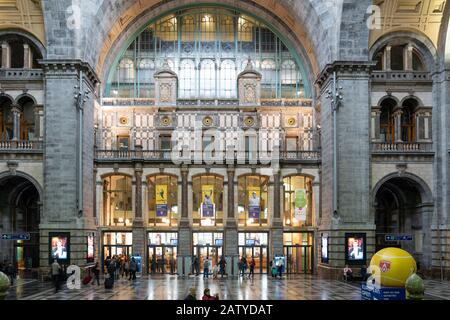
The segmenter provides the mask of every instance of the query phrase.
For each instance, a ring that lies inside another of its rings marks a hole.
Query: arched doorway
[[[1,233],[9,234],[18,233],[30,233],[30,240],[2,240],[0,243],[0,249],[2,262],[6,261],[14,263],[18,270],[20,275],[27,277],[32,275],[32,272],[39,268],[39,234],[40,212],[40,194],[34,183],[22,176],[17,175],[0,178],[0,226]]]
[[[425,183],[419,179],[408,175],[406,176],[395,176],[382,180],[375,189],[375,197],[374,206],[376,230],[376,251],[380,250],[386,247],[396,247],[404,249],[413,255],[417,262],[419,269],[429,269],[431,266],[431,236],[430,223],[432,212],[431,193]]]

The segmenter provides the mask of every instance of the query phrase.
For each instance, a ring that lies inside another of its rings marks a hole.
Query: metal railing
[[[402,142],[394,143],[372,142],[371,146],[372,152],[390,153],[401,152],[431,152],[433,151],[432,146],[433,148],[433,143],[424,143],[420,142],[412,143]]]
[[[170,161],[174,158],[179,161],[193,161],[197,159],[203,159],[203,151],[177,151],[174,153],[170,150],[103,150],[97,149],[95,152],[95,158],[98,160],[114,160],[129,161],[133,160],[164,161]],[[278,154],[274,152],[264,152],[260,153],[256,152],[224,151],[216,151],[211,155],[216,159],[222,159],[224,161],[231,158],[237,161],[252,162],[269,162],[277,159],[278,158],[282,161],[318,161],[321,159],[321,155],[319,151],[280,151]]]

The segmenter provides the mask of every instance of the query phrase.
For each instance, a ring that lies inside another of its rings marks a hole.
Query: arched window
[[[263,98],[295,98],[302,97],[304,88],[300,74],[302,68],[298,65],[294,55],[277,35],[261,21],[238,12],[224,8],[202,7],[204,8],[187,8],[179,10],[175,13],[163,16],[150,23],[131,43],[117,60],[118,64],[111,71],[104,96],[121,97],[125,98],[154,97],[154,90],[148,91],[148,72],[140,69],[141,62],[147,58],[155,62],[155,69],[161,68],[163,60],[172,60],[171,70],[178,75],[178,97],[182,99],[211,99],[230,98],[237,99],[237,81],[233,81],[247,64],[248,59],[252,60],[253,67],[256,71],[264,73],[262,93]],[[190,62],[181,65],[185,59],[193,60],[196,72],[189,73],[192,68]],[[121,62],[125,71],[119,72]],[[133,75],[133,68],[140,73]],[[133,60],[134,67],[128,60]],[[267,60],[264,65],[260,62]],[[127,71],[128,66],[132,67]]]
[[[235,65],[234,61],[230,60],[225,60],[221,62],[220,77],[220,96],[223,98],[236,98],[236,89],[237,83]]]
[[[166,175],[155,175],[149,177],[147,181],[148,185],[148,203],[149,225],[156,226],[176,226],[178,221],[178,181],[176,176]]]
[[[416,107],[417,109],[418,104],[417,100],[411,98],[404,101],[402,105],[401,128],[401,141],[411,143],[416,140],[416,130],[415,111]]]
[[[270,59],[262,60],[261,67],[261,73],[262,77],[261,82],[261,98],[276,98],[276,83],[277,79],[276,70],[276,65],[274,61]]]
[[[238,207],[239,225],[244,226],[259,226],[268,224],[268,185],[269,179],[267,176],[255,175],[246,175],[238,178]]]
[[[200,72],[200,96],[204,98],[214,98],[216,95],[216,69],[214,61],[209,59],[201,61]]]
[[[223,184],[224,182],[223,177],[217,175],[203,174],[205,175],[196,176],[192,178],[193,198],[193,222],[194,226],[208,226],[223,225]]]
[[[33,140],[35,137],[35,116],[34,109],[35,105],[33,100],[28,97],[23,97],[18,102],[21,107],[22,112],[20,118],[20,140]]]
[[[12,103],[10,99],[4,96],[0,96],[0,141],[7,141],[13,138],[13,114],[11,108]]]
[[[297,175],[299,176],[290,176],[283,179],[283,192],[284,196],[283,207],[283,221],[285,226],[299,227],[304,226],[312,226],[313,222],[313,209],[312,186],[312,179],[305,176]]]
[[[180,62],[179,83],[179,97],[187,99],[194,98],[196,97],[196,85],[195,81],[196,77],[196,73],[194,61],[189,59],[185,59]]]
[[[380,125],[380,141],[388,143],[395,143],[395,124],[394,109],[397,104],[395,100],[389,98],[384,100],[381,104]]]
[[[103,224],[106,226],[132,226],[133,219],[132,202],[132,186],[131,177],[123,175],[112,175],[103,179]]]

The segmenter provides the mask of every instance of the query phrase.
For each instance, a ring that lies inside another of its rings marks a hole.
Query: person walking
[[[124,267],[124,273],[122,275],[122,279],[124,276],[125,274],[125,278],[128,278],[129,272],[130,263],[128,259],[128,257],[125,258]]]
[[[115,262],[114,258],[110,260],[108,266],[107,265],[107,270],[109,277],[112,280],[110,280],[114,285],[115,275]]]
[[[54,261],[51,266],[51,269],[52,281],[54,285],[55,289],[55,293],[57,293],[59,289],[60,276],[61,272],[61,267],[57,261],[57,259],[54,259]]]
[[[193,273],[192,271],[193,275],[195,273],[197,277],[199,275],[200,271],[199,261],[197,256],[194,256],[193,263]]]
[[[253,256],[249,264],[249,278],[254,278],[254,269],[256,264],[254,259]]]
[[[221,258],[219,262],[220,271],[219,271],[221,275],[221,277],[222,279],[225,273],[226,263],[226,261],[222,255]]]
[[[15,269],[12,263],[11,262],[7,264],[5,272],[8,277],[9,277],[11,286],[13,286],[15,277]]]
[[[281,257],[278,261],[277,268],[277,272],[280,277],[281,278],[282,278],[283,264],[283,260]]]
[[[151,270],[152,274],[155,274],[157,269],[157,267],[156,256],[153,256],[153,258],[151,262]]]
[[[210,262],[207,257],[206,259],[205,257],[204,266],[204,271],[203,269],[204,273],[203,278],[208,278],[209,276],[209,272]]]
[[[135,260],[134,257],[133,257],[130,263],[130,275],[129,280],[136,280],[136,277],[137,265]]]
[[[97,261],[92,269],[94,276],[93,280],[92,281],[92,285],[94,285],[96,280],[98,285],[100,285],[99,280],[100,270],[98,262]]]

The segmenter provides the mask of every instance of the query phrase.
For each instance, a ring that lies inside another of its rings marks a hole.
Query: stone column
[[[273,178],[273,217],[271,231],[271,237],[272,250],[270,259],[274,258],[277,255],[283,255],[283,220],[281,216],[281,212],[280,208],[281,204],[281,190],[280,171],[274,173]]]
[[[13,138],[12,140],[16,141],[20,140],[20,125],[21,109],[19,105],[13,104],[11,110],[13,114]]]
[[[187,276],[191,272],[192,246],[192,236],[191,232],[188,206],[188,175],[189,171],[188,167],[182,167],[181,170],[181,217],[179,223],[178,246],[178,257],[177,262],[178,264],[177,268],[179,276]]]
[[[32,69],[32,60],[33,62],[32,52],[29,45],[25,43],[23,44],[24,52],[24,63],[23,68],[26,69]]]
[[[381,111],[380,107],[374,107],[372,108],[371,119],[371,140],[374,142],[380,142],[380,119]]]
[[[387,71],[391,71],[391,46],[386,46],[383,56],[383,70]]]
[[[40,133],[45,136],[46,146],[45,150],[43,186],[44,192],[43,201],[44,205],[42,218],[40,224],[41,243],[40,248],[40,266],[45,270],[49,263],[48,255],[48,240],[49,232],[64,230],[70,232],[72,252],[69,263],[84,266],[86,262],[86,231],[92,231],[95,227],[93,213],[93,201],[94,185],[92,177],[94,168],[93,149],[93,115],[95,95],[95,88],[98,81],[95,72],[88,63],[84,63],[77,60],[42,60],[41,64],[44,72],[45,89],[45,106],[44,110],[46,123],[52,124]],[[79,205],[79,190],[83,191],[82,212]],[[79,123],[79,106],[83,107],[83,117]],[[80,152],[82,156],[82,166],[79,165]],[[78,141],[82,137],[82,150]],[[78,183],[81,177],[82,184],[80,189]],[[60,133],[63,128],[64,134]]]
[[[142,257],[142,272],[145,273],[147,272],[145,256],[146,256],[145,233],[144,223],[142,217],[142,163],[135,163],[135,194],[134,198],[135,204],[135,214],[133,222],[133,226],[132,230],[133,236],[133,255],[138,255]]]
[[[322,143],[321,198],[321,218],[318,233],[327,233],[329,237],[329,261],[327,265],[318,264],[318,271],[321,275],[336,278],[341,276],[341,271],[345,264],[345,254],[343,249],[345,240],[345,235],[348,231],[365,233],[367,238],[367,263],[374,251],[374,236],[375,228],[374,221],[370,214],[370,196],[371,192],[370,173],[370,145],[366,142],[370,140],[370,107],[368,98],[370,90],[370,71],[374,64],[370,62],[335,62],[326,66],[316,82],[320,86]],[[336,88],[342,87],[341,93],[343,98],[337,109],[336,128],[333,123],[333,105],[325,92],[333,89],[334,75],[336,76]],[[334,130],[336,130],[337,154],[333,154]],[[337,172],[333,168],[333,159],[335,155],[338,159]],[[333,196],[336,196],[337,208],[334,212]],[[337,192],[332,186],[336,178]]]
[[[10,51],[11,51],[9,44],[6,42],[2,42],[1,46],[2,46],[1,68],[11,68],[11,55]]]
[[[403,112],[400,108],[396,108],[394,111],[394,121],[395,129],[394,127],[395,133],[395,142],[398,143],[402,143],[401,130],[401,117]]]
[[[43,106],[41,105],[35,105],[34,108],[34,140],[39,141],[41,141],[43,136]]]
[[[404,49],[404,67],[405,71],[413,71],[413,48],[412,44],[408,44]]]
[[[236,220],[235,213],[235,190],[234,186],[235,182],[235,169],[232,165],[227,168],[227,217],[225,222],[224,237],[224,252],[225,258],[227,262],[226,273],[232,276],[238,275],[237,264],[239,258],[238,237],[238,233]]]

